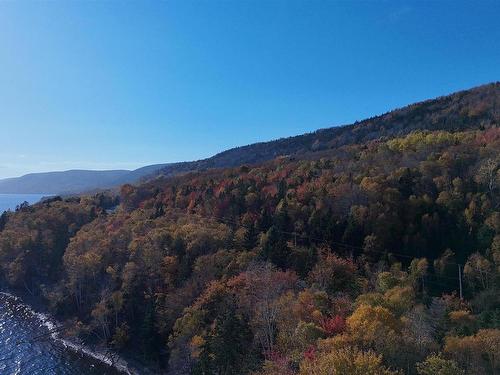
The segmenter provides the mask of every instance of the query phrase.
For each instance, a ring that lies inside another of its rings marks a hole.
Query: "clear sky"
[[[389,2],[385,1],[355,2],[270,0],[196,1],[179,0],[162,2],[134,1],[52,1],[48,2],[0,1],[0,177],[15,176],[30,172],[83,168],[96,169],[135,168],[146,164],[203,158],[231,147],[353,122],[413,102],[500,79],[500,1]]]

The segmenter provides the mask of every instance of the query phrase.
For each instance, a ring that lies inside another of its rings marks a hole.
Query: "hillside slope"
[[[232,167],[247,164],[255,164],[285,155],[298,157],[302,154],[339,147],[345,145],[360,143],[383,137],[403,136],[415,130],[443,130],[452,131],[469,130],[489,127],[500,123],[500,81],[445,96],[410,105],[385,114],[348,125],[323,129],[314,132],[267,142],[263,142],[235,148],[219,153],[212,157],[198,161],[169,164],[156,173],[169,176],[192,171],[197,171],[213,168]]]

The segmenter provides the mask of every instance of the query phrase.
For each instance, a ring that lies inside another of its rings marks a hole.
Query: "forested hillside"
[[[304,152],[255,165],[196,172],[174,177],[156,179],[138,186],[123,185],[119,197],[105,194],[63,200],[58,198],[2,215],[0,222],[0,268],[3,283],[11,288],[41,296],[51,311],[68,324],[69,332],[89,342],[100,342],[161,372],[176,374],[370,374],[499,374],[500,368],[500,173],[499,84],[416,105],[347,128],[320,131],[311,136],[312,146],[300,139]]]

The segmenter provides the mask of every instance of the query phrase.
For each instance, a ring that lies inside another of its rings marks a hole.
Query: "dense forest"
[[[388,114],[382,129],[356,125],[349,130],[352,140],[257,164],[194,172],[179,176],[158,178],[136,186],[123,185],[119,195],[101,194],[63,199],[57,197],[32,206],[24,205],[0,217],[0,271],[3,285],[40,297],[52,313],[67,324],[68,332],[88,342],[102,343],[160,373],[183,374],[373,375],[390,374],[446,375],[500,374],[500,84],[473,91],[475,100],[457,105],[457,95],[439,100],[438,126],[432,127],[432,101],[426,104],[427,112],[413,111],[411,105],[397,116]]]

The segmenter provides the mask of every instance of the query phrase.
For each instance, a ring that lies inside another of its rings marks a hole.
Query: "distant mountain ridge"
[[[500,125],[500,83],[496,82],[448,95],[409,105],[399,109],[349,125],[323,129],[301,135],[229,149],[206,159],[194,161],[152,165],[143,167],[132,171],[125,170],[97,171],[74,170],[62,172],[36,173],[14,178],[0,180],[0,193],[41,193],[68,194],[109,188],[126,183],[134,183],[161,176],[171,176],[214,168],[235,167],[245,164],[257,164],[282,156],[291,156],[298,157],[310,153],[381,138],[402,136],[417,130],[458,130],[486,128]]]
[[[161,164],[141,168],[132,171],[128,170],[106,170],[102,171],[86,170],[74,170],[40,173],[34,173],[15,178],[11,178],[0,180],[0,193],[7,194],[73,194],[98,189],[104,189],[127,183],[132,183],[138,180],[145,175],[149,175],[160,168],[165,166],[165,164]]]

